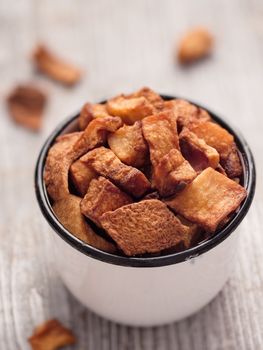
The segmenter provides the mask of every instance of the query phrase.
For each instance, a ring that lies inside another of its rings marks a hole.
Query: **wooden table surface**
[[[0,138],[0,350],[29,350],[27,339],[36,325],[46,319],[56,317],[73,329],[78,338],[78,345],[72,348],[94,350],[143,349],[169,350],[185,349],[198,350],[263,349],[263,234],[260,221],[263,216],[262,198],[263,142],[263,0],[215,0],[183,1],[165,0],[161,1],[141,0],[126,1],[116,0],[37,0],[0,0],[0,95],[1,99]],[[243,222],[240,240],[240,252],[232,277],[215,300],[197,314],[181,322],[157,328],[141,329],[125,327],[107,321],[91,313],[76,301],[63,285],[53,266],[49,245],[49,230],[36,204],[33,185],[33,173],[37,155],[44,140],[58,122],[76,112],[86,100],[97,101],[120,92],[129,92],[146,84],[160,92],[187,97],[207,106],[228,120],[244,134],[250,145],[256,158],[258,177],[257,194],[249,214]],[[14,125],[10,120],[5,108],[4,96],[15,83],[26,81],[36,81],[47,90],[50,97],[42,132],[36,135]],[[85,79],[74,89],[64,88],[34,73],[28,59],[31,49],[40,40],[46,42],[49,46],[86,70]],[[211,29],[217,39],[213,57],[187,69],[183,69],[173,62],[174,45],[184,31],[194,25],[204,25]]]

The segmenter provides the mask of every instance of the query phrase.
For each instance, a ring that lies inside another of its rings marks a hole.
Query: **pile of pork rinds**
[[[78,129],[74,132],[59,136],[49,151],[46,162],[44,177],[46,188],[52,203],[53,210],[61,224],[79,239],[94,247],[108,252],[133,256],[145,254],[154,254],[185,250],[206,239],[229,220],[246,196],[246,191],[240,184],[242,177],[242,168],[237,147],[231,134],[212,120],[208,112],[184,100],[163,100],[161,96],[148,88],[144,88],[132,94],[114,97],[103,104],[85,103],[78,118]]]

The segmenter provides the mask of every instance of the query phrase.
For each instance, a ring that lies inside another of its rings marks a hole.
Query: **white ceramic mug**
[[[211,301],[222,288],[230,275],[238,246],[238,227],[250,207],[255,192],[255,166],[251,152],[245,140],[226,123],[214,114],[209,112],[214,120],[225,128],[234,136],[238,147],[244,170],[243,185],[247,189],[248,195],[233,218],[219,231],[209,239],[192,248],[182,252],[167,255],[143,258],[139,257],[125,257],[103,252],[81,241],[63,227],[54,214],[48,197],[43,179],[43,173],[46,157],[49,149],[58,135],[77,130],[77,115],[62,123],[50,136],[41,150],[36,167],[35,180],[36,195],[42,212],[52,229],[51,237],[53,238],[54,256],[58,270],[65,284],[75,297],[90,309],[100,315],[115,322],[137,326],[153,326],[173,322],[193,314]],[[167,100],[174,97],[162,96]]]

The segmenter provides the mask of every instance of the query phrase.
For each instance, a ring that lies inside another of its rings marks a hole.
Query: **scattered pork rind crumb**
[[[19,85],[13,89],[7,98],[7,106],[9,110],[11,116],[14,121],[24,127],[33,131],[39,131],[42,125],[42,119],[44,110],[47,100],[45,93],[39,88],[33,85],[29,84],[25,84],[23,85]]]
[[[76,339],[74,335],[70,329],[64,327],[59,321],[55,319],[51,319],[36,328],[33,334],[28,340],[31,346],[32,350],[55,350],[67,345],[71,345],[76,343]]]
[[[58,57],[45,46],[43,45],[38,45],[33,53],[33,62],[38,70],[45,74],[54,80],[59,82],[64,85],[71,86],[77,83],[80,79],[82,75],[81,71],[76,67],[71,64],[65,62],[65,61]]]
[[[213,46],[214,40],[212,35],[207,29],[199,27],[200,28],[195,28],[187,33],[185,35],[181,40],[179,44],[177,56],[180,63],[185,64],[191,63],[207,56],[211,54]]]

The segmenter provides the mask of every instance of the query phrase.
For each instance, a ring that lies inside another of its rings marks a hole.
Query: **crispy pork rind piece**
[[[162,109],[164,105],[164,101],[161,96],[151,89],[147,87],[143,87],[143,88],[128,96],[131,97],[144,97],[157,109],[155,110],[160,110]]]
[[[113,133],[110,133],[108,137],[108,143],[110,148],[123,163],[139,168],[145,165],[148,159],[148,146],[142,134],[142,129],[140,120],[132,125],[125,125]]]
[[[165,155],[154,169],[154,184],[161,196],[165,197],[170,196],[181,190],[197,176],[195,171],[186,159],[182,156],[181,152],[176,149],[172,149],[167,155]]]
[[[151,187],[150,183],[142,172],[135,168],[126,165],[121,162],[118,158],[111,150],[104,147],[99,147],[87,153],[87,154],[80,158],[80,161],[87,165],[92,167],[97,173],[107,178],[124,191],[137,198],[142,197],[145,193],[149,191]]]
[[[74,159],[73,147],[77,140],[82,136],[83,132],[74,132],[74,133],[62,135],[58,137],[55,144],[49,150],[45,166],[44,179],[48,194],[53,200],[57,200],[61,199],[65,197],[69,194],[68,181],[68,174],[70,166]]]
[[[182,99],[174,99],[172,100],[166,101],[165,100],[163,109],[166,110],[172,110],[177,118],[177,122],[179,131],[185,126],[196,121],[207,121],[211,120],[211,118],[208,112],[203,109],[192,104]]]
[[[186,64],[191,63],[207,56],[211,53],[213,46],[214,41],[212,36],[207,29],[199,27],[201,28],[196,28],[192,30],[185,34],[180,43],[178,49],[178,59],[182,64]]]
[[[231,149],[231,150],[227,157],[221,159],[221,163],[228,177],[233,178],[231,179],[238,178],[242,175],[243,172],[241,162],[238,153],[237,147],[235,143],[233,143]]]
[[[93,179],[91,182],[87,193],[81,202],[80,206],[82,214],[92,220],[97,226],[101,226],[100,223],[100,219],[103,214],[109,211],[113,211],[125,205],[129,204],[133,202],[132,198],[122,191],[108,180],[102,177],[97,178],[99,179]]]
[[[231,152],[234,141],[233,135],[230,134],[227,130],[223,128],[219,125],[213,122],[209,121],[204,121],[200,122],[196,122],[188,125],[189,130],[205,141],[208,145],[216,149],[219,154],[221,159],[226,159],[230,152]]]
[[[169,153],[171,149],[179,149],[179,141],[177,132],[177,128],[176,119],[172,111],[165,111],[152,116],[147,117],[143,119],[142,123],[142,127],[143,135],[149,146],[151,162],[154,168],[165,155]]]
[[[188,160],[191,165],[195,170],[195,171],[199,172],[203,170],[208,167],[216,168],[219,164],[219,154],[216,149],[206,144],[206,143],[203,139],[199,139],[195,134],[185,127],[180,134],[179,139],[181,151],[184,158]]]
[[[80,70],[74,66],[70,64],[65,62],[52,53],[48,48],[43,45],[39,45],[35,50],[33,54],[33,61],[37,69],[48,76],[52,79],[57,81],[64,85],[71,86],[77,83],[80,79],[82,74]]]
[[[80,139],[75,143],[74,148],[76,159],[95,147],[101,146],[107,142],[107,136],[109,132],[114,132],[122,126],[122,122],[121,118],[117,117],[107,116],[109,117],[95,119],[90,122],[84,131]]]
[[[96,172],[90,167],[78,160],[71,165],[70,170],[70,178],[78,194],[84,197],[88,189],[90,183],[92,179],[96,178],[98,176]]]
[[[64,327],[57,319],[52,319],[47,321],[43,324],[39,326],[35,329],[34,333],[28,340],[31,346],[32,350],[55,350],[67,345],[71,345],[76,343],[76,339],[74,335],[70,329]]]
[[[39,88],[32,85],[18,85],[10,94],[7,98],[7,106],[9,110],[10,115],[15,122],[33,131],[39,131],[42,125],[42,118],[47,99],[46,96]]]
[[[185,189],[178,194],[172,199],[166,201],[167,205],[173,210],[183,216],[187,219],[198,224],[206,230],[213,233],[217,228],[221,221],[225,219],[229,214],[235,211],[246,196],[246,190],[241,186],[235,182],[211,168],[206,168],[201,174],[196,177],[194,181],[187,185]]]
[[[65,228],[75,236],[86,243],[98,249],[108,252],[113,252],[116,250],[114,245],[107,241],[102,237],[96,234],[93,230],[88,224],[85,220],[84,216],[81,214],[80,205],[82,199],[74,195],[69,194],[68,196],[54,203],[52,207],[54,212],[61,223]]]
[[[100,221],[103,227],[117,244],[124,253],[125,255],[130,256],[147,253],[155,253],[174,246],[189,239],[189,231],[188,227],[183,225],[177,217],[171,213],[165,204],[158,200],[154,199],[150,199],[124,206],[114,211],[103,214]]]
[[[120,95],[116,97],[109,100],[106,105],[107,110],[110,115],[117,116],[121,117],[124,123],[131,125],[135,123],[136,121],[141,120],[145,117],[153,114],[155,110],[154,106],[143,96],[139,97],[129,97],[124,95]]]
[[[79,120],[79,124],[80,130],[84,130],[87,127],[91,120],[98,118],[102,118],[110,116],[109,115],[107,112],[105,104],[98,104],[86,103],[82,108],[80,113]]]

